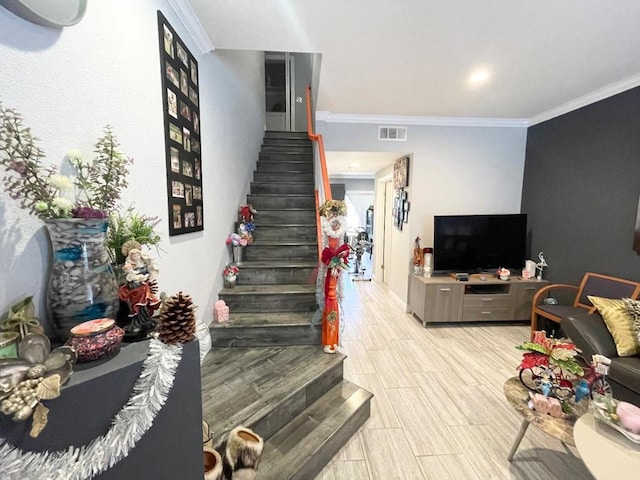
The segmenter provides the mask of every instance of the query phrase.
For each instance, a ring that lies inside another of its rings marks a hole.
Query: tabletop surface
[[[519,413],[532,425],[555,438],[569,445],[575,445],[573,435],[574,425],[576,421],[576,417],[560,418],[556,418],[549,415],[540,413],[528,407],[529,395],[529,391],[520,381],[518,377],[512,377],[505,382],[504,387],[504,392],[505,396],[514,409]]]
[[[624,435],[613,428],[601,422],[595,420],[592,413],[587,413],[578,419],[574,428],[575,443],[581,457],[593,475],[599,480],[631,480],[640,478],[640,445],[628,440]]]

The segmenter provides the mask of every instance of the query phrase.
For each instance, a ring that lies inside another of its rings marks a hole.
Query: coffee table
[[[557,418],[529,409],[528,404],[529,398],[529,391],[520,381],[518,377],[512,377],[506,381],[503,388],[505,396],[511,405],[523,418],[519,431],[508,455],[508,461],[512,461],[516,451],[524,435],[531,424],[547,434],[559,440],[565,444],[575,446],[573,437],[574,425],[576,421],[576,417],[561,418]]]
[[[593,414],[589,412],[579,418],[575,425],[574,430],[575,445],[589,471],[599,480],[606,480],[610,479],[617,480],[638,479],[640,475],[640,445],[633,442],[611,427],[594,419]]]

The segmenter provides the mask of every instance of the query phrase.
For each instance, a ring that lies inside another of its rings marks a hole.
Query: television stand
[[[428,278],[411,274],[409,278],[409,292],[408,307],[411,313],[420,319],[425,327],[427,323],[446,322],[507,321],[526,321],[530,319],[532,297],[539,289],[547,285],[549,281],[514,277],[504,282],[491,274],[470,275],[468,281],[459,282],[447,275],[435,276]]]

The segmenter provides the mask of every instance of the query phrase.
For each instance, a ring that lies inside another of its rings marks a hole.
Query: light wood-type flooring
[[[574,448],[567,450],[561,443],[532,426],[528,430],[511,464],[506,459],[522,419],[509,405],[503,394],[503,382],[515,374],[522,353],[514,348],[529,336],[529,326],[521,324],[442,324],[425,328],[388,295],[385,287],[372,282],[351,282],[350,278],[345,282],[343,350],[349,356],[344,364],[344,377],[375,394],[371,407],[371,418],[316,478],[320,480],[473,479],[593,480]]]

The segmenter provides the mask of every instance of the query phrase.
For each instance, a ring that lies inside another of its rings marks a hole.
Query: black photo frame
[[[204,230],[203,215],[201,141],[201,119],[199,109],[198,63],[162,13],[158,11],[158,26],[163,104],[164,131],[165,143],[169,223],[169,235],[172,236]]]

